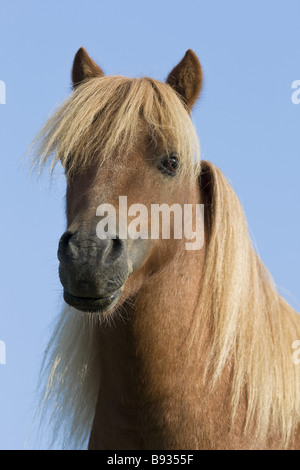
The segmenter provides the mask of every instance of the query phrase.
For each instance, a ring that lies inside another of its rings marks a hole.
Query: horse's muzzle
[[[102,240],[92,233],[87,233],[80,229],[76,231],[68,230],[62,235],[59,243],[58,252],[58,258],[60,262],[59,271],[60,280],[64,288],[64,300],[70,305],[81,311],[104,312],[113,308],[118,302],[120,298],[126,281],[131,272],[128,260],[128,253],[126,240],[121,240],[117,237],[113,239],[109,238]]]

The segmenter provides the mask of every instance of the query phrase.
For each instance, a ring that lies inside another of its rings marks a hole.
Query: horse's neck
[[[203,252],[181,252],[181,253],[161,274],[147,284],[136,301],[136,314],[133,328],[137,343],[138,352],[146,371],[152,378],[152,384],[157,376],[160,388],[163,382],[163,377],[168,377],[168,382],[172,374],[175,382],[172,387],[181,382],[178,373],[178,369],[182,371],[182,366],[186,369],[195,355],[191,354],[191,348],[198,347],[197,341],[193,342],[194,323],[197,319],[197,308],[203,258]]]
[[[200,346],[193,336],[193,323],[196,317],[195,311],[197,304],[203,257],[203,252],[186,251],[169,263],[161,273],[148,280],[135,298],[134,307],[124,307],[123,319],[118,318],[109,326],[103,328],[101,332],[101,381],[95,418],[89,447],[109,446],[109,442],[118,441],[119,448],[143,448],[145,442],[137,442],[137,439],[143,440],[148,432],[153,432],[152,447],[155,443],[153,439],[160,439],[157,422],[164,418],[160,407],[174,407],[173,399],[180,400],[192,384],[195,372],[199,373],[199,365],[191,363],[196,355],[191,353],[191,348]],[[144,438],[140,437],[144,430]],[[148,435],[147,440],[151,440]]]

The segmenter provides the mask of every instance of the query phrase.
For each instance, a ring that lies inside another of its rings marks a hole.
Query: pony
[[[132,78],[106,75],[81,47],[75,55],[72,71],[73,92],[45,124],[33,143],[34,160],[41,170],[49,162],[52,170],[59,161],[66,174],[66,227],[58,246],[59,274],[65,303],[54,327],[43,363],[42,422],[50,412],[50,423],[54,435],[63,447],[118,450],[300,449],[300,404],[299,367],[292,360],[292,343],[300,337],[300,316],[278,293],[271,276],[253,248],[243,210],[236,194],[224,175],[212,162],[201,161],[199,141],[190,114],[202,88],[202,68],[195,53],[190,49],[163,82],[148,77]],[[101,239],[96,235],[98,222],[97,209],[100,204],[111,204],[118,214],[118,197],[126,194],[129,204],[141,203],[148,209],[154,204],[204,204],[204,238],[201,250],[186,250],[184,238],[173,237],[174,226],[169,239],[121,238],[119,225],[114,233]]]

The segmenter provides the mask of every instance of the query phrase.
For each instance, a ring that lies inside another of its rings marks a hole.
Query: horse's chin
[[[123,290],[123,286],[107,296],[95,297],[96,298],[88,297],[81,297],[75,296],[64,290],[64,299],[67,304],[74,308],[83,312],[97,313],[100,314],[106,313],[114,309],[117,305],[121,297]]]

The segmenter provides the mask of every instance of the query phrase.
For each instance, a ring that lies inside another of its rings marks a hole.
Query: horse
[[[63,289],[64,305],[55,325],[43,362],[43,378],[45,385],[42,401],[42,421],[50,410],[53,433],[63,447],[114,450],[183,450],[300,449],[300,402],[299,367],[292,360],[292,345],[300,336],[300,316],[279,294],[270,274],[253,248],[241,203],[223,173],[212,162],[200,160],[200,148],[191,113],[202,87],[202,68],[195,53],[190,49],[163,82],[149,77],[135,78],[106,75],[83,48],[79,48],[73,61],[71,94],[46,123],[33,143],[34,162],[42,169],[49,163],[51,171],[57,163],[63,166],[66,177],[66,229],[58,244],[59,276]],[[102,204],[109,204],[119,213],[118,197],[126,195],[130,205],[138,202],[150,210],[153,204],[204,205],[203,242],[201,249],[186,250],[185,239],[173,237],[174,228],[169,238],[121,237],[119,224],[114,234],[101,238],[97,236],[97,208]]]

